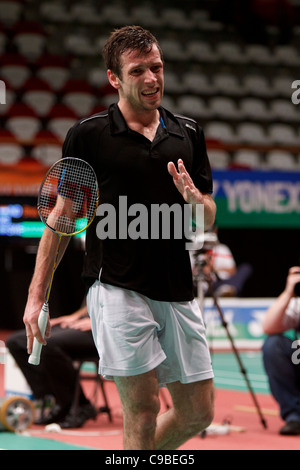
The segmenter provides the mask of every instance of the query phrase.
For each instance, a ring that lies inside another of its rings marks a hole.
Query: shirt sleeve
[[[300,299],[298,298],[292,298],[290,301],[285,313],[284,322],[284,323],[286,330],[293,329],[298,329],[299,325],[300,317]]]
[[[204,134],[202,128],[198,127],[198,135],[197,142],[195,146],[195,152],[193,161],[192,172],[191,176],[196,187],[203,193],[207,193],[211,194],[213,191],[213,185],[212,174],[207,152],[206,144]]]
[[[70,128],[67,134],[63,144],[62,153],[63,158],[67,157],[78,158],[86,160],[85,152],[86,153],[83,143],[83,139],[80,136],[79,129],[79,125],[75,124],[72,128]]]

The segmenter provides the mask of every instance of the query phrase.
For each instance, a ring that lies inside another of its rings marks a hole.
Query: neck
[[[159,122],[160,116],[158,109],[150,110],[141,110],[140,112],[127,107],[122,104],[122,102],[119,102],[118,105],[121,112],[123,116],[126,121],[129,128],[133,130],[142,134],[152,141],[154,139]]]

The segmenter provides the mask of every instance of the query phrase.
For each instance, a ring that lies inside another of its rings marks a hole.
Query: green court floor
[[[0,450],[52,450],[95,450],[91,448],[83,447],[49,439],[37,438],[29,436],[21,435],[9,432],[0,432]]]
[[[217,388],[231,389],[241,391],[247,391],[248,389],[245,379],[244,374],[243,375],[236,357],[233,352],[226,352],[224,353],[216,352],[212,354],[212,362],[215,376],[214,383]],[[260,351],[256,352],[239,352],[238,355],[245,370],[249,381],[254,392],[259,393],[270,393],[268,381],[264,369],[262,361],[262,356]]]

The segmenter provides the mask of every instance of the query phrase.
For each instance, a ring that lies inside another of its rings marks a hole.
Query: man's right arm
[[[287,324],[285,321],[286,311],[291,300],[294,296],[294,290],[295,286],[300,280],[300,267],[298,266],[290,268],[286,283],[285,289],[279,296],[274,303],[268,310],[263,321],[263,327],[264,333],[269,335],[281,333],[287,330]]]
[[[23,319],[25,324],[27,339],[27,346],[28,353],[29,355],[32,351],[33,340],[35,336],[39,342],[43,344],[46,343],[40,332],[38,325],[38,319],[40,311],[45,301],[48,287],[49,287],[59,239],[58,235],[46,227],[42,236],[37,253],[35,268],[32,280],[29,287],[28,297]],[[57,263],[58,265],[69,242],[69,237],[62,237]],[[48,320],[45,337],[50,335],[50,323]]]

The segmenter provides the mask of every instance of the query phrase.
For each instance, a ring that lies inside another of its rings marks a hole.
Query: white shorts
[[[178,381],[186,383],[213,378],[213,374],[210,355],[205,335],[205,329],[198,303],[194,300],[190,302],[164,302],[152,300],[133,291],[116,287],[96,281],[89,290],[87,297],[87,305],[92,325],[93,336],[99,355],[99,373],[107,379],[111,379],[115,376],[134,376],[156,369],[159,385],[161,387],[168,383]]]

